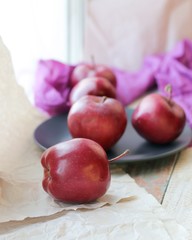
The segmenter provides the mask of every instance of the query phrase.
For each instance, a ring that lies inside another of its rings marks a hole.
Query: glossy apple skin
[[[111,177],[109,169],[109,162],[106,154],[102,147],[95,142],[91,140],[87,139],[81,139],[77,138],[56,145],[46,150],[42,156],[41,161],[42,165],[44,169],[44,177],[42,183],[43,189],[52,197],[57,200],[62,201],[68,203],[88,203],[94,201],[106,193],[107,190],[110,185]]]
[[[116,96],[116,91],[113,85],[108,81],[104,78],[98,77],[90,77],[85,79],[84,79],[73,87],[70,93],[69,100],[71,105],[73,104],[83,96],[87,95],[102,96],[106,96],[111,98],[115,98]]]
[[[112,70],[108,67],[105,65],[101,64],[97,64],[93,65],[93,64],[82,63],[75,67],[72,73],[71,78],[71,83],[72,87],[74,86],[83,79],[89,77],[101,77],[106,78],[115,88],[117,84],[117,82],[116,77]]]
[[[75,103],[74,103],[69,112],[67,122],[69,130],[73,138],[80,138],[78,137],[92,139],[98,143],[106,150],[110,149],[120,138],[123,134],[126,128],[127,122],[128,122],[126,112],[124,108],[120,102],[115,99],[96,96],[84,96],[79,100]]]
[[[132,117],[131,121],[133,126],[138,133],[144,138],[149,141],[153,143],[160,144],[166,144],[171,142],[175,140],[181,133],[185,125],[186,121],[186,117],[183,109],[176,103],[172,100],[169,101],[168,98],[164,97],[157,93],[153,93],[145,97],[140,103],[134,111]]]

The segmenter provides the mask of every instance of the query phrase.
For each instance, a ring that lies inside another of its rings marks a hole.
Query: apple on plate
[[[83,97],[74,103],[70,109],[68,115],[67,122],[69,131],[73,138],[86,138],[94,140],[98,143],[106,150],[110,149],[121,137],[125,131],[128,120],[124,106],[116,99],[104,97],[87,95]]]
[[[115,88],[117,83],[116,77],[112,70],[112,69],[107,66],[102,64],[98,64],[92,63],[93,64],[87,63],[81,63],[75,67],[71,75],[71,83],[72,87],[74,86],[83,79],[89,77],[101,77],[106,78]]]
[[[106,96],[111,98],[115,98],[116,96],[116,90],[112,84],[106,79],[101,77],[90,77],[84,79],[74,86],[71,91],[69,96],[69,100],[71,105],[78,100],[83,96],[87,95],[102,96]]]
[[[51,147],[44,152],[41,158],[41,163],[44,170],[44,174],[42,182],[43,189],[54,199],[68,203],[88,203],[94,201],[106,193],[110,185],[111,180],[111,176],[109,168],[109,162],[117,160],[128,153],[128,150],[113,159],[109,160],[108,161],[106,153],[104,150],[99,144],[93,141],[88,139],[83,139],[77,138],[57,144]]]
[[[182,132],[185,125],[186,119],[184,110],[174,101],[170,97],[166,97],[161,95],[157,93],[152,93],[143,98],[139,104],[134,111],[132,117],[131,121],[133,126],[138,133],[140,135],[144,138],[150,142],[157,144],[166,144],[171,142],[175,140]]]

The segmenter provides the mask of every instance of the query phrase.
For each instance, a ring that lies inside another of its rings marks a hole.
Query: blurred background
[[[28,95],[32,98],[32,88],[36,66],[39,59],[55,59],[59,61],[70,63],[80,61],[82,58],[82,54],[84,14],[84,0],[4,0],[0,0],[0,35],[3,41],[10,51],[17,80],[25,89]]]
[[[146,0],[142,1],[138,0],[16,0],[0,0],[0,35],[11,53],[14,68],[18,82],[24,87],[28,95],[32,98],[31,91],[34,79],[34,73],[39,59],[53,59],[70,64],[74,64],[83,60],[90,61],[90,56],[94,55],[96,62],[106,64],[130,71],[137,71],[141,66],[144,58],[151,54],[162,53],[168,51],[174,47],[177,42],[185,38],[192,39],[192,30],[191,26],[192,14],[192,0]]]

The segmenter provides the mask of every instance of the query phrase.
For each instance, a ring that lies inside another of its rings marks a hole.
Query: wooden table
[[[179,152],[177,154],[169,156],[165,158],[161,158],[156,160],[151,160],[143,162],[130,163],[119,165],[126,172],[132,177],[134,178],[136,182],[139,186],[143,187],[150,193],[161,203],[163,202],[163,199],[170,180],[172,174],[174,170],[174,168],[179,156]]]

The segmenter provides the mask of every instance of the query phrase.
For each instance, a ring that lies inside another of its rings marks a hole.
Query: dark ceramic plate
[[[115,162],[116,163],[143,161],[149,160],[153,160],[171,155],[183,149],[188,146],[191,141],[192,136],[190,127],[186,123],[186,125],[181,135],[173,142],[169,144],[163,145],[158,145],[152,144],[148,142],[139,136],[132,126],[131,121],[131,117],[133,110],[127,109],[128,120],[128,124],[125,132],[121,138],[107,153],[109,159],[110,159],[122,153],[128,148],[131,152],[126,156]],[[72,138],[68,130],[67,123],[67,114],[63,115],[59,115],[51,118],[41,124],[35,129],[34,134],[34,138],[36,142],[42,149],[46,149],[58,143]]]

